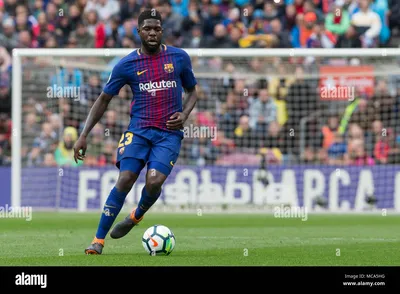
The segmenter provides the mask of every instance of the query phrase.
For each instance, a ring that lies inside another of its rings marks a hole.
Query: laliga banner
[[[159,200],[155,205],[169,204],[174,205],[218,205],[223,204],[244,205],[248,204],[257,205],[270,205],[275,206],[283,204],[306,207],[310,211],[316,208],[315,198],[325,198],[328,209],[332,211],[350,210],[355,211],[362,211],[367,208],[366,197],[376,197],[376,208],[400,210],[400,166],[347,167],[315,166],[300,166],[270,166],[266,174],[269,183],[266,187],[259,178],[264,174],[255,168],[221,166],[203,167],[175,166],[170,176],[165,183]],[[110,191],[115,184],[118,177],[118,171],[115,167],[99,168],[66,168],[23,169],[22,194],[21,205],[27,206],[72,208],[81,211],[85,211],[89,209],[101,209]],[[126,198],[127,206],[138,202],[145,179],[145,170],[143,170],[138,180]]]

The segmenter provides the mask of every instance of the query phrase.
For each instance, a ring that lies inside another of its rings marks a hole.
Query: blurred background
[[[380,176],[371,197],[383,197],[382,206],[393,207],[394,174],[400,161],[400,92],[399,57],[387,56],[295,57],[244,56],[240,57],[202,56],[190,56],[198,81],[199,101],[186,125],[217,129],[215,139],[190,137],[185,139],[171,181],[175,180],[181,171],[192,170],[200,176],[202,168],[209,168],[214,180],[226,189],[230,168],[243,175],[243,165],[251,171],[261,169],[279,176],[284,169],[296,166],[296,182],[304,185],[302,173],[310,165],[322,169],[326,178],[339,167],[387,166],[387,168],[373,170],[373,177]],[[91,0],[64,1],[60,0],[0,0],[0,166],[11,166],[12,126],[11,113],[12,49],[17,48],[139,48],[140,40],[136,30],[138,16],[144,8],[156,8],[163,16],[164,44],[190,49],[234,48],[238,50],[258,48],[272,49],[310,48],[333,49],[400,48],[400,2],[396,0],[192,0]],[[81,177],[74,175],[74,168],[91,168],[103,171],[115,170],[116,149],[121,135],[129,123],[129,107],[132,95],[127,85],[112,102],[104,116],[91,132],[86,160],[76,165],[72,157],[72,146],[79,135],[90,108],[101,92],[112,68],[121,57],[23,57],[22,106],[22,140],[21,161],[23,168],[22,204],[52,207],[76,207],[76,196]],[[350,87],[354,95],[347,93],[325,99],[320,89],[332,85]],[[78,96],[67,97],[64,92],[55,99],[49,99],[49,89],[79,89]],[[352,206],[359,180],[357,176],[346,194]],[[328,199],[328,187],[316,193],[323,199]],[[261,182],[264,188],[272,181],[262,173]],[[110,191],[97,183],[98,196]],[[242,178],[253,191],[254,181]],[[86,207],[99,207],[99,201],[90,202]],[[44,191],[40,201],[34,193]],[[53,173],[55,178],[51,185],[47,182]],[[185,203],[189,198],[182,197],[177,203]],[[60,170],[64,178],[60,181]]]

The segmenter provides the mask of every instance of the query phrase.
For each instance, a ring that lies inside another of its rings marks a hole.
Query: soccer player
[[[190,58],[184,50],[163,44],[162,40],[163,32],[161,16],[158,11],[153,9],[143,11],[140,15],[138,21],[138,30],[141,40],[141,47],[122,58],[113,69],[106,85],[90,111],[84,128],[74,147],[74,161],[84,160],[87,147],[86,139],[92,129],[100,119],[106,110],[113,96],[118,94],[121,88],[127,83],[131,88],[134,95],[130,107],[130,123],[127,129],[122,135],[117,150],[117,161],[116,165],[119,170],[119,177],[105,202],[96,233],[90,245],[85,250],[85,254],[102,254],[105,238],[112,226],[124,203],[126,196],[134,184],[143,168],[147,165],[146,181],[137,207],[111,230],[110,237],[116,239],[123,237],[143,219],[144,215],[160,196],[162,187],[177,160],[180,150],[184,124],[196,104],[197,98],[195,87],[197,82],[193,72]],[[183,102],[183,89],[186,95]]]

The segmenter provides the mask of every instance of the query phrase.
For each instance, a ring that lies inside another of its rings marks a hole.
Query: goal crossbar
[[[213,57],[217,56],[222,57],[281,57],[300,56],[305,57],[309,56],[316,57],[369,57],[392,56],[400,56],[400,48],[381,48],[359,49],[348,49],[344,48],[332,49],[296,49],[263,49],[259,48],[243,49],[215,49],[207,48],[193,49],[183,49],[191,56]],[[91,56],[95,57],[100,56],[125,56],[138,48],[100,49],[86,49],[81,48],[77,49],[68,49],[64,48],[48,49],[44,48],[42,49],[13,49],[13,57],[22,56],[31,56],[29,57],[42,56],[71,57],[76,56]]]

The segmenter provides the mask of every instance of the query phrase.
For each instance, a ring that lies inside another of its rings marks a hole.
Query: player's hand
[[[85,157],[85,153],[87,148],[86,137],[80,136],[74,145],[73,149],[74,151],[74,159],[77,164],[79,159],[83,161]],[[79,151],[83,150],[82,151],[82,152]]]
[[[187,117],[184,113],[180,112],[177,112],[173,114],[167,122],[167,124],[166,124],[168,129],[176,130],[183,129],[183,126],[184,124],[187,119]]]

